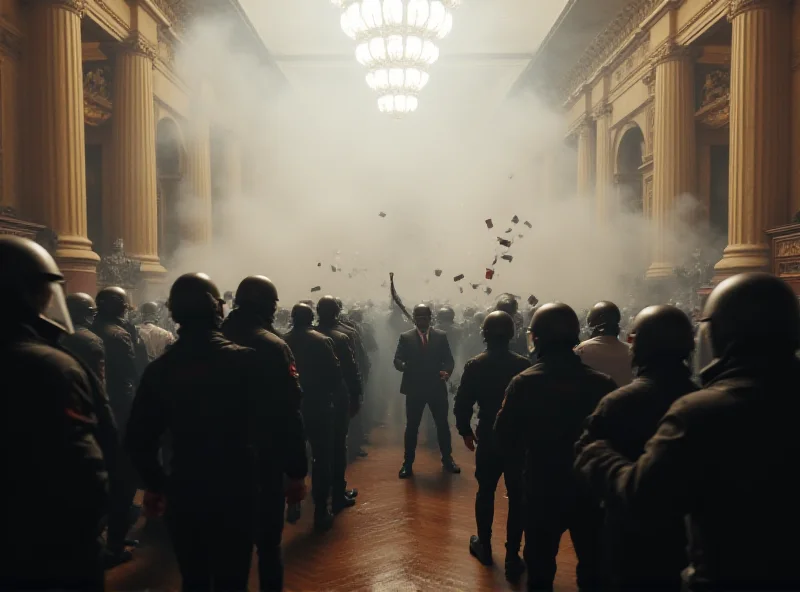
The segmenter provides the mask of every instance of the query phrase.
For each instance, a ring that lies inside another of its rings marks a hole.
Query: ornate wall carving
[[[112,108],[110,90],[110,82],[108,78],[109,69],[105,66],[101,66],[87,70],[84,74],[83,84],[84,90],[84,116],[86,124],[92,126],[98,126],[106,122],[112,116]]]
[[[158,55],[162,62],[163,62],[173,68],[175,61],[175,48],[172,40],[167,36],[162,28],[159,28],[158,35]]]
[[[181,33],[185,30],[191,14],[189,7],[190,0],[155,0],[155,4],[165,13],[171,22],[173,27]]]
[[[717,69],[706,75],[702,93],[701,107],[696,114],[697,119],[703,124],[713,129],[718,129],[728,125],[730,116],[730,71],[723,69]]]
[[[612,73],[612,87],[616,87],[627,79],[647,59],[649,45],[645,38]]]
[[[151,60],[155,60],[157,54],[157,50],[138,31],[133,31],[123,43],[124,48],[128,51],[148,57]]]
[[[744,12],[762,7],[769,4],[771,4],[776,0],[730,0],[729,14],[728,18],[731,20],[740,14]],[[788,3],[788,0],[783,0],[783,1]]]

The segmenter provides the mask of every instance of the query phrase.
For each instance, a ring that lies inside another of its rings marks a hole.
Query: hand
[[[440,374],[440,378],[445,381],[448,381],[450,377],[450,373],[449,373],[445,371],[440,371],[439,374]]]
[[[470,451],[474,452],[476,447],[477,439],[474,433],[463,436],[463,440],[465,445]]]
[[[287,503],[292,504],[300,503],[306,496],[307,490],[305,479],[290,479],[286,487],[285,492]]]
[[[145,491],[142,504],[143,512],[146,518],[156,518],[164,515],[166,507],[166,498],[164,494],[147,491]]]

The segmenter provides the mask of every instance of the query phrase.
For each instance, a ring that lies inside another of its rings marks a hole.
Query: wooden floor
[[[287,590],[294,592],[327,591],[485,591],[521,589],[504,582],[503,567],[507,500],[501,480],[496,503],[494,546],[495,568],[481,566],[468,552],[468,538],[475,533],[474,502],[476,487],[474,476],[474,458],[454,432],[455,459],[462,467],[462,475],[449,475],[442,472],[438,453],[425,448],[422,434],[413,480],[403,481],[396,478],[403,452],[396,435],[380,429],[373,432],[368,458],[357,460],[348,470],[348,486],[359,488],[358,504],[340,514],[332,531],[322,535],[315,534],[311,527],[311,504],[307,503],[302,520],[297,525],[286,525],[284,540]],[[179,590],[180,580],[168,540],[159,525],[149,525],[138,535],[142,541],[133,561],[108,572],[108,590]],[[556,592],[575,591],[575,557],[569,538],[565,534],[559,555]],[[254,568],[250,579],[250,590],[257,590],[257,574]]]

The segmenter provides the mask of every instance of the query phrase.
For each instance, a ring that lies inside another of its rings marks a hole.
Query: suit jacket
[[[405,395],[420,396],[438,395],[447,396],[447,387],[445,381],[441,379],[440,372],[444,371],[451,375],[455,364],[447,336],[443,331],[431,328],[429,334],[427,345],[423,348],[421,339],[416,328],[401,334],[398,343],[394,359],[395,368],[403,372],[400,392]]]

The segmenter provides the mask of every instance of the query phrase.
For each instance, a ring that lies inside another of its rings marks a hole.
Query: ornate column
[[[602,223],[607,222],[613,204],[614,178],[614,172],[611,135],[610,131],[612,107],[604,101],[596,107],[594,114],[596,121],[596,162],[595,185],[597,212],[598,220]]]
[[[578,159],[577,182],[577,194],[581,197],[591,195],[593,189],[593,185],[595,169],[595,137],[591,117],[585,116],[579,125],[578,132]]]
[[[199,108],[195,112],[191,123],[188,138],[186,170],[182,191],[181,208],[181,231],[183,240],[197,244],[210,244],[212,237],[212,199],[210,145],[210,123],[203,109]]]
[[[42,0],[29,4],[30,32],[28,78],[31,86],[27,98],[27,119],[30,125],[27,144],[28,152],[25,172],[29,213],[35,220],[51,228],[58,236],[56,258],[67,280],[69,291],[95,292],[95,268],[99,258],[92,250],[87,231],[83,84],[81,32],[81,20],[84,7],[84,0]]]
[[[111,227],[109,233],[112,241],[122,237],[127,256],[141,261],[144,279],[166,273],[158,260],[158,221],[156,179],[156,151],[152,69],[155,50],[135,31],[131,37],[119,46],[115,61],[113,117],[112,122],[112,168],[110,196],[114,203],[109,203]]]
[[[730,127],[730,156],[728,244],[715,268],[717,280],[743,271],[768,270],[770,261],[769,247],[764,233],[767,229],[789,221],[789,107],[791,42],[790,29],[791,17],[788,0],[732,0],[730,16],[733,30],[731,68]]]
[[[675,263],[674,259],[676,208],[677,198],[684,194],[693,194],[696,187],[696,160],[694,80],[694,64],[693,57],[687,48],[668,43],[657,49],[654,59],[655,71],[654,137],[653,154],[654,165],[653,196],[651,214],[653,230],[653,260],[646,276],[654,279],[672,276]]]

